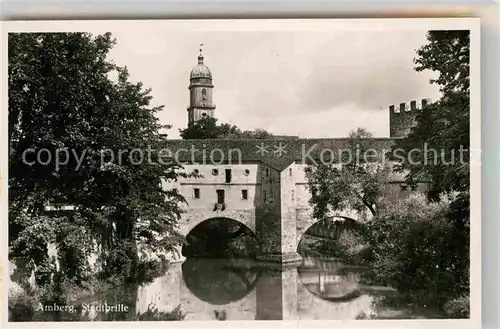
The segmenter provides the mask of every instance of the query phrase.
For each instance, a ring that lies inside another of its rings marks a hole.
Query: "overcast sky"
[[[439,95],[437,86],[429,84],[431,72],[415,72],[413,60],[416,49],[426,42],[425,37],[426,31],[370,31],[306,32],[173,32],[142,28],[112,31],[118,43],[109,55],[118,65],[127,66],[134,81],[142,81],[146,87],[152,87],[153,105],[165,105],[165,109],[159,115],[160,123],[174,125],[168,133],[171,138],[179,138],[178,129],[187,126],[188,87],[190,70],[197,64],[199,44],[203,43],[205,62],[213,74],[215,114],[219,121],[232,123],[243,129],[263,128],[274,134],[297,135],[301,137],[345,137],[350,131],[360,127],[366,128],[378,137],[389,137],[389,105],[424,98],[438,99]]]

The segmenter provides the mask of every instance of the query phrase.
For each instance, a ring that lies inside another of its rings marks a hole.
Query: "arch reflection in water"
[[[362,269],[357,267],[347,266],[334,259],[322,259],[314,257],[305,257],[303,263],[298,269],[298,279],[300,283],[299,294],[300,319],[320,319],[343,320],[350,320],[354,319],[362,313],[369,314],[376,314],[375,310],[373,306],[374,296],[364,285],[360,284],[360,277]]]
[[[314,258],[310,258],[305,260],[302,266],[298,268],[299,278],[300,282],[313,294],[325,300],[333,302],[349,302],[361,296],[361,287],[359,283],[360,277],[360,268],[345,266],[341,262],[334,260],[323,260]]]
[[[182,265],[182,277],[187,288],[199,299],[214,305],[223,305],[243,299],[246,296],[255,288],[261,270],[256,267],[252,267],[251,261],[222,259],[187,259]]]
[[[169,311],[180,305],[183,312],[187,313],[185,320],[272,320],[297,319],[297,269],[259,263],[251,260],[212,259],[189,258],[182,264],[173,264],[165,276],[158,278],[152,283],[139,288],[137,307],[138,311],[144,311],[149,304],[153,304],[161,311]]]

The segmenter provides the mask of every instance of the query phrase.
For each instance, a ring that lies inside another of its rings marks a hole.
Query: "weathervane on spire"
[[[199,64],[203,64],[203,57],[202,52],[204,44],[200,44],[200,48],[199,49],[200,53],[198,57],[198,62]]]

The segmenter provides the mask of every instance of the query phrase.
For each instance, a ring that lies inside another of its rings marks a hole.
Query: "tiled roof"
[[[194,161],[207,164],[218,163],[238,163],[261,162],[281,171],[294,162],[304,162],[311,159],[324,158],[331,154],[338,154],[339,150],[346,149],[352,149],[352,140],[348,138],[338,138],[336,139],[218,139],[166,140],[165,146],[179,161],[186,162]],[[367,147],[379,150],[390,150],[395,140],[388,138],[374,138],[359,141],[360,147]]]

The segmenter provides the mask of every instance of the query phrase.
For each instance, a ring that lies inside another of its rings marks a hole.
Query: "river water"
[[[80,300],[75,306],[80,310],[75,313],[64,311],[36,311],[36,316],[22,310],[11,321],[124,321],[147,320],[178,320],[179,316],[172,316],[172,310],[180,308],[183,321],[198,320],[313,320],[390,319],[440,318],[439,314],[429,309],[416,310],[405,303],[401,303],[398,292],[386,287],[365,285],[360,282],[360,275],[368,269],[345,264],[336,259],[305,256],[299,265],[287,266],[244,259],[217,259],[189,258],[182,263],[170,264],[166,273],[147,284],[112,289],[105,294],[89,295],[85,301]],[[106,305],[117,305],[118,309],[127,306],[127,312],[103,312],[97,308]],[[83,312],[84,305],[95,306],[92,310]],[[157,312],[165,312],[163,316],[157,317]]]
[[[382,301],[396,297],[398,293],[387,287],[364,285],[360,283],[360,275],[365,269],[344,264],[335,259],[308,257],[298,266],[283,267],[276,265],[259,263],[249,260],[213,259],[188,259],[181,264],[172,264],[167,273],[148,284],[138,288],[135,308],[138,313],[145,312],[151,305],[162,311],[169,311],[180,305],[181,309],[186,315],[184,320],[341,320],[365,318],[416,318],[437,317],[431,311],[417,312],[405,306],[388,306]]]

